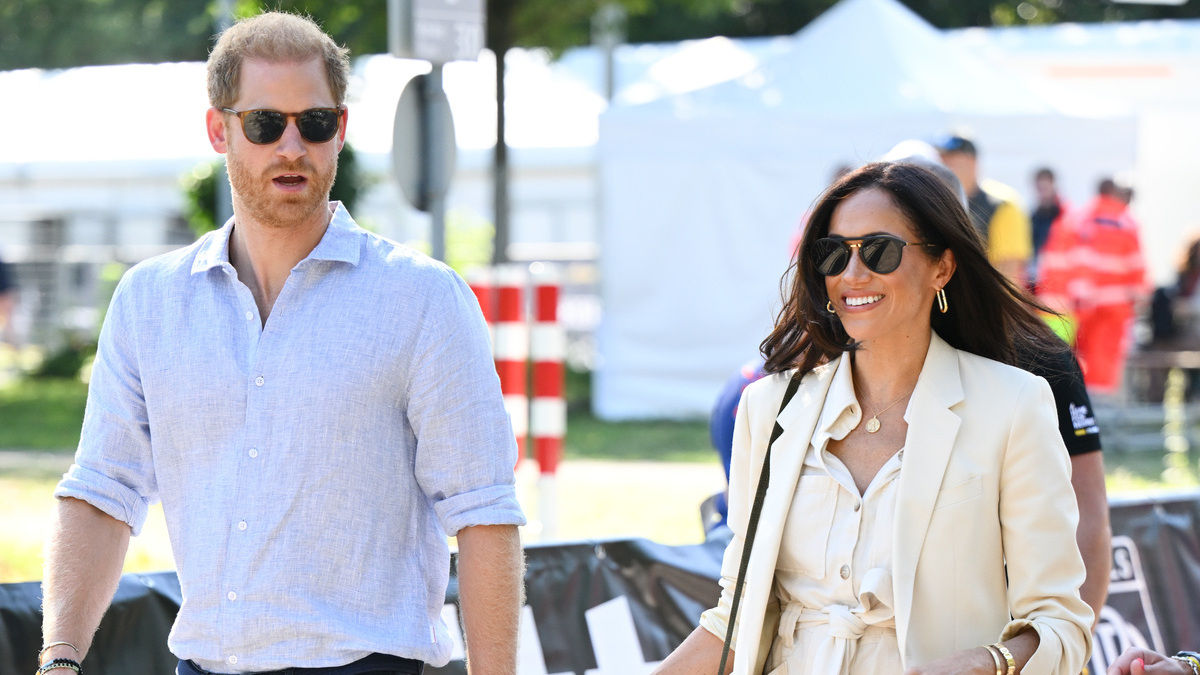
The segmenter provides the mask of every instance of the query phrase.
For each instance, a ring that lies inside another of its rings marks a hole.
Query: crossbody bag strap
[[[774,443],[783,431],[778,421],[779,415],[794,396],[800,383],[801,376],[797,370],[789,382],[780,405],[765,454],[760,475],[748,521],[737,578],[730,610],[730,614],[719,667],[718,675],[725,675],[728,657],[731,649],[736,619],[750,556],[765,496],[769,482],[771,450]]]

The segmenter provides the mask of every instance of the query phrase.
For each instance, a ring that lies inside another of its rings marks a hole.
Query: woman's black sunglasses
[[[267,109],[239,111],[228,108],[220,109],[224,112],[236,115],[241,121],[243,133],[250,142],[261,145],[273,143],[281,137],[285,130],[289,119],[295,118],[301,137],[306,141],[312,143],[324,143],[333,138],[338,131],[340,118],[345,114],[345,108],[311,108],[298,113],[288,113]]]
[[[841,274],[848,265],[853,249],[857,248],[861,260],[870,271],[880,274],[887,274],[897,270],[902,260],[904,246],[939,247],[935,244],[908,242],[891,235],[870,235],[864,237],[847,239],[831,238],[820,238],[813,243],[811,258],[818,272],[825,276],[833,276]]]

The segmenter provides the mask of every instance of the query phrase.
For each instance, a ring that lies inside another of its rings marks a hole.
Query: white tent
[[[601,116],[599,151],[602,203],[602,296],[605,314],[597,336],[600,358],[592,395],[596,414],[609,419],[706,415],[721,383],[740,365],[753,357],[779,306],[780,279],[790,259],[790,244],[804,213],[837,166],[871,161],[905,138],[927,138],[949,128],[969,127],[980,146],[983,173],[1013,185],[1022,184],[1038,163],[1079,168],[1067,174],[1093,177],[1132,167],[1136,158],[1132,117],[1089,118],[1067,115],[1062,105],[1033,93],[1015,77],[963,51],[895,0],[844,0],[794,36],[788,47],[738,79],[634,106],[614,106]]]

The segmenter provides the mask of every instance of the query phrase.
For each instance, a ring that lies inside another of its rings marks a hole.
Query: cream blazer
[[[961,650],[1007,639],[1029,625],[1040,635],[1040,645],[1023,670],[1023,675],[1079,675],[1090,652],[1092,612],[1077,593],[1086,573],[1076,544],[1077,506],[1071,483],[1069,458],[1060,436],[1051,390],[1045,381],[1021,370],[953,348],[934,334],[906,414],[908,427],[895,512],[893,576],[897,639],[905,669]],[[809,373],[777,420],[783,430],[772,450],[769,484],[748,568],[734,644],[736,675],[759,675],[777,629],[778,602],[773,593],[773,577],[782,534],[806,452],[834,372],[849,365],[848,354]],[[704,614],[700,623],[723,640],[749,514],[764,455],[791,372],[764,378],[745,389],[736,420],[730,483],[729,523],[735,534],[723,560],[720,605]]]

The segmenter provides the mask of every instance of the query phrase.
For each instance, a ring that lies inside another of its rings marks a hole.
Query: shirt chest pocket
[[[777,563],[777,569],[820,579],[825,577],[829,543],[837,500],[838,485],[835,479],[826,474],[806,474],[801,476],[788,513]]]

